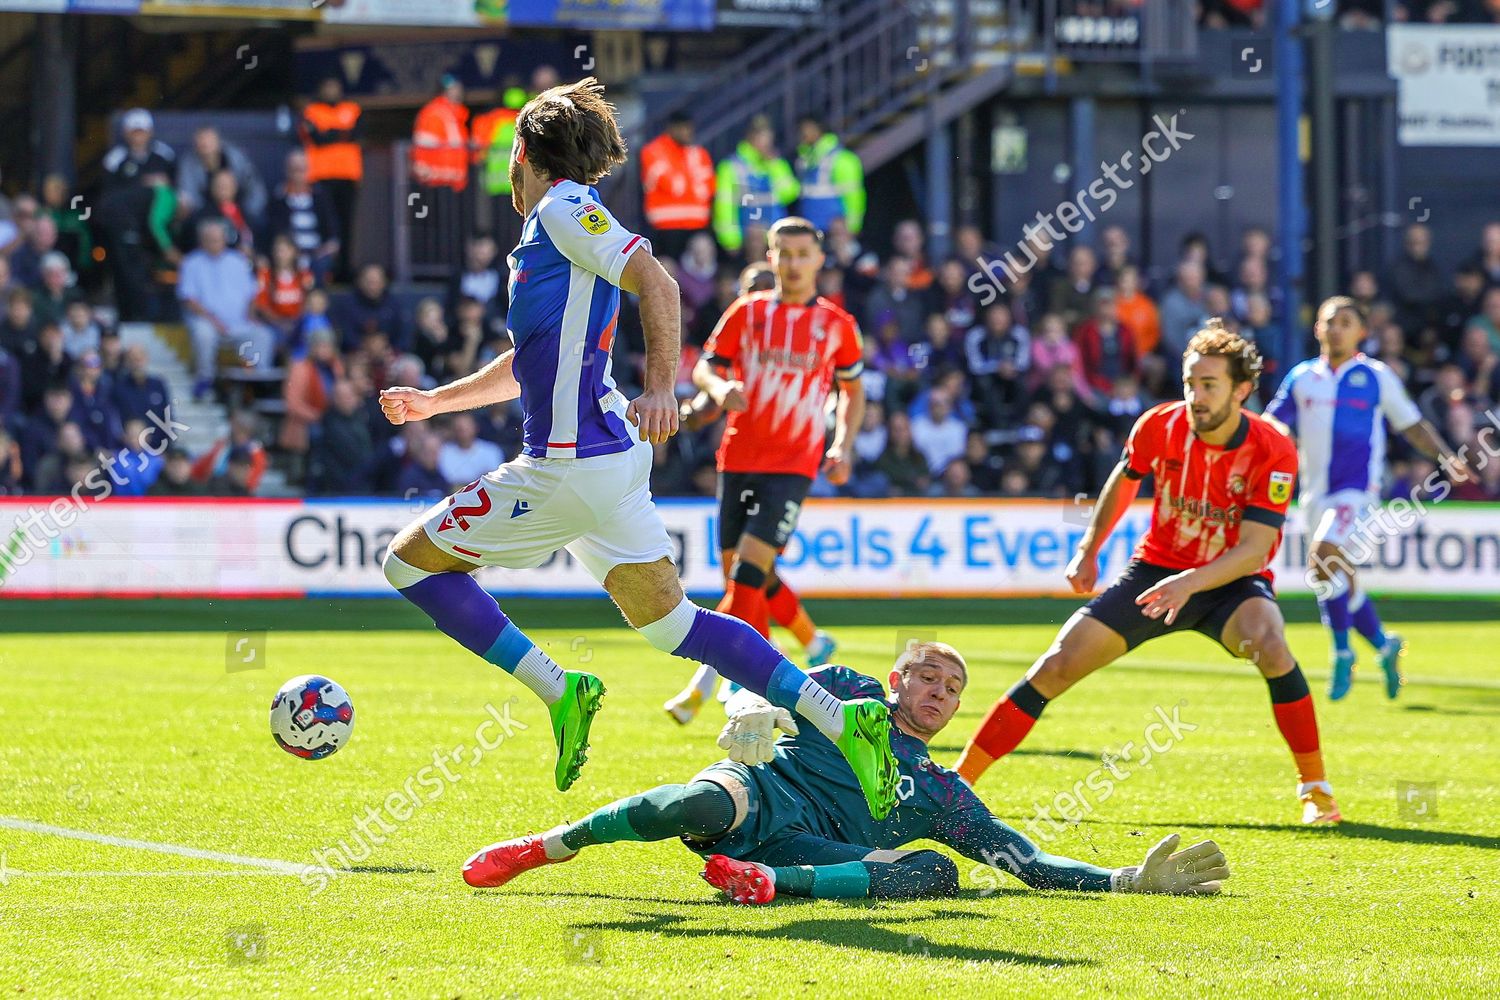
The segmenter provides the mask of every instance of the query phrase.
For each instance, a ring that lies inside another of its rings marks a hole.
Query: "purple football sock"
[[[1337,576],[1330,584],[1329,593],[1318,598],[1318,605],[1322,622],[1330,630],[1334,649],[1341,653],[1350,649],[1348,635],[1351,623],[1348,581]]]
[[[1372,599],[1361,591],[1356,591],[1351,597],[1351,620],[1354,628],[1378,650],[1383,650],[1387,643],[1388,639]]]
[[[471,575],[458,572],[445,572],[431,575],[398,592],[429,616],[438,629],[477,655],[484,657],[511,623],[495,601]]]
[[[686,636],[673,652],[677,655],[710,665],[726,678],[809,721],[830,740],[839,740],[844,730],[843,703],[820,684],[789,661],[750,625],[731,616],[701,608],[693,608],[693,621]]]
[[[428,615],[440,630],[480,657],[510,673],[550,705],[563,695],[565,688],[565,672],[526,636],[503,612],[471,575],[455,572],[445,572],[429,576],[398,592]]]
[[[795,710],[797,690],[805,676],[751,626],[737,618],[714,611],[698,608],[687,636],[674,651],[674,655],[708,664],[729,680],[765,697],[774,704],[791,710]],[[792,678],[779,668],[789,666],[796,675],[796,687],[787,683]],[[779,672],[781,683],[775,684]]]

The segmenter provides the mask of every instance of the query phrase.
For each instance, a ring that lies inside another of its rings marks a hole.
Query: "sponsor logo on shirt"
[[[597,237],[611,230],[611,223],[601,207],[597,204],[590,202],[573,211],[572,216],[586,232]]]
[[[1288,472],[1273,471],[1270,475],[1268,490],[1268,496],[1272,503],[1279,504],[1287,502],[1290,497],[1292,485],[1294,478],[1294,473]]]
[[[1177,516],[1192,519],[1201,519],[1211,524],[1238,525],[1242,519],[1242,511],[1239,505],[1232,505],[1225,509],[1205,500],[1178,496],[1173,498],[1170,505]]]

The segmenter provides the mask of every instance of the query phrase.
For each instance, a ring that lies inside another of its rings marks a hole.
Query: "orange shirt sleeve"
[[[721,317],[704,347],[704,355],[710,358],[717,358],[732,363],[738,358],[749,306],[749,299],[742,297],[735,300]]]
[[[1279,528],[1284,521],[1287,510],[1294,495],[1298,464],[1297,449],[1291,439],[1276,431],[1263,435],[1266,457],[1256,472],[1246,507],[1245,518]]]
[[[1126,475],[1133,479],[1141,479],[1153,472],[1153,464],[1160,451],[1162,427],[1159,408],[1153,407],[1139,417],[1128,436],[1122,460],[1126,467]]]
[[[859,377],[863,369],[863,343],[861,334],[857,324],[852,317],[845,316],[840,325],[841,336],[838,347],[834,355],[835,371],[837,378],[848,381]]]

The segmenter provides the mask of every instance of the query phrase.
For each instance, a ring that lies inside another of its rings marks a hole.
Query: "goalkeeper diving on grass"
[[[930,760],[927,744],[952,720],[968,677],[962,654],[946,643],[912,642],[890,670],[891,741],[901,774],[897,806],[885,820],[872,820],[856,778],[835,745],[811,726],[799,727],[792,714],[744,690],[735,695],[720,743],[732,758],[710,766],[686,784],[663,785],[605,806],[576,822],[484,848],[465,863],[462,877],[473,887],[499,887],[527,870],[572,860],[585,848],[624,841],[643,842],[677,838],[707,861],[702,877],[738,904],[765,904],[779,896],[898,899],[950,895],[959,891],[958,866],[947,856],[931,849],[903,850],[913,840],[932,839],[975,861],[1006,870],[1033,888],[1099,892],[1216,893],[1229,872],[1224,854],[1211,840],[1175,852],[1180,837],[1173,833],[1152,848],[1141,865],[1110,869],[1048,853],[993,815],[957,773]],[[880,681],[843,666],[826,666],[810,672],[835,698],[885,698]],[[776,728],[788,734],[778,742]]]

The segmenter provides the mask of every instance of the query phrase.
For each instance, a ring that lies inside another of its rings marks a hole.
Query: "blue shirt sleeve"
[[[1293,391],[1298,371],[1295,367],[1284,379],[1271,403],[1266,408],[1265,415],[1274,418],[1288,427],[1295,434],[1297,430],[1297,404]]]
[[[189,254],[183,261],[179,274],[177,297],[183,301],[193,300],[202,305],[202,257],[195,252]]]

